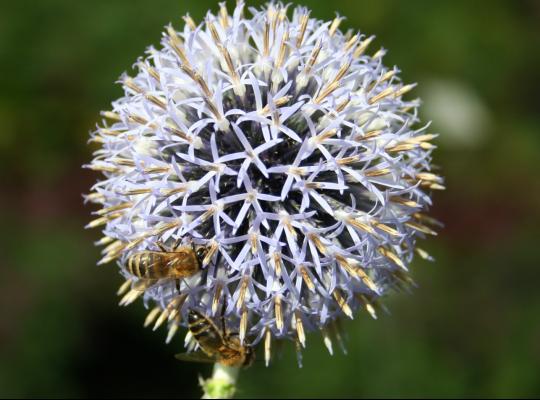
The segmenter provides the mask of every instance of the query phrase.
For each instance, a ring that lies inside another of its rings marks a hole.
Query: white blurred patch
[[[491,123],[491,115],[485,104],[475,90],[460,81],[434,80],[422,86],[423,111],[426,119],[432,120],[435,128],[440,135],[439,139],[441,144],[448,147],[457,147],[478,148],[483,144],[488,136],[488,130]]]

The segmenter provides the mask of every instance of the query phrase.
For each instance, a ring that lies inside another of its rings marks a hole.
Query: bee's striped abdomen
[[[215,355],[224,344],[224,340],[220,332],[212,321],[198,312],[191,310],[188,316],[188,323],[189,329],[194,338],[199,344],[202,350],[209,355]]]
[[[152,269],[149,267],[157,263],[159,263],[159,259],[154,252],[139,252],[129,257],[128,262],[127,268],[130,273],[135,276],[139,278],[154,278],[155,273],[152,273]]]

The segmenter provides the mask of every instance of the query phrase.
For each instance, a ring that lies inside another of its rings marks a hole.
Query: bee
[[[241,344],[239,339],[233,336],[226,331],[224,319],[222,315],[222,329],[218,328],[216,324],[208,317],[195,310],[190,310],[188,317],[188,327],[193,337],[198,343],[200,350],[194,352],[177,354],[175,357],[180,360],[187,361],[218,363],[226,366],[235,367],[249,367],[255,359],[255,354],[251,346]]]
[[[138,252],[128,257],[126,268],[129,273],[143,280],[152,282],[162,279],[173,279],[178,280],[189,277],[200,271],[202,267],[202,262],[207,252],[206,246],[183,245],[179,244],[168,250],[160,243],[157,244],[161,251],[144,251]]]

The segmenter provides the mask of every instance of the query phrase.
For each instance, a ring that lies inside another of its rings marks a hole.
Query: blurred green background
[[[436,263],[414,262],[413,271],[419,286],[412,295],[398,293],[385,301],[393,315],[382,315],[377,322],[362,314],[347,324],[349,354],[328,355],[318,334],[309,336],[302,369],[297,368],[292,350],[266,370],[261,364],[241,373],[239,397],[331,397],[496,396],[530,397],[540,394],[540,260],[538,238],[540,219],[540,1],[337,1],[303,1],[317,18],[332,19],[336,11],[347,18],[342,27],[378,35],[372,52],[380,45],[390,50],[384,64],[400,66],[405,82],[420,82],[416,92],[424,100],[422,119],[434,121],[431,131],[441,133],[434,158],[446,177],[447,191],[435,194],[434,214],[447,225],[438,237],[422,245],[436,257]],[[0,262],[0,396],[91,397],[187,397],[198,396],[197,375],[208,375],[210,367],[178,363],[171,356],[183,346],[180,336],[169,346],[164,345],[165,329],[155,332],[142,328],[144,309],[140,301],[126,309],[118,308],[115,291],[121,280],[114,266],[95,267],[100,251],[92,245],[99,233],[81,228],[90,220],[91,208],[82,205],[81,193],[86,193],[98,176],[80,167],[92,158],[87,135],[99,119],[99,115],[122,91],[114,82],[150,44],[158,45],[164,24],[180,25],[180,17],[187,12],[200,21],[208,8],[217,9],[216,1],[119,1],[20,0],[0,3]]]

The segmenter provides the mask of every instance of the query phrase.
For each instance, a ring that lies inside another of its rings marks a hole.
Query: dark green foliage
[[[266,370],[261,363],[241,374],[239,393],[240,397],[297,397],[532,396],[540,394],[540,330],[537,318],[540,313],[538,230],[540,197],[538,151],[540,147],[540,73],[540,3],[536,1],[443,2],[383,0],[375,2],[345,1],[304,1],[318,18],[332,19],[336,10],[347,18],[342,27],[378,35],[371,52],[381,45],[390,50],[384,64],[400,66],[405,80],[420,83],[416,93],[423,97],[423,82],[446,80],[463,85],[484,101],[489,121],[483,128],[484,140],[475,147],[452,146],[452,139],[440,140],[435,159],[441,166],[448,190],[435,195],[434,214],[447,225],[438,236],[421,245],[436,257],[436,263],[416,262],[412,272],[420,286],[413,295],[397,294],[385,302],[393,314],[373,321],[366,315],[346,324],[349,355],[328,356],[319,335],[308,336],[308,349],[304,353],[304,368],[298,371],[291,348],[285,348],[283,357]],[[0,396],[39,396],[186,397],[199,395],[197,375],[210,373],[208,367],[179,363],[172,356],[182,348],[180,335],[167,347],[164,328],[155,334],[141,326],[145,314],[141,303],[120,310],[114,294],[120,279],[115,268],[94,266],[100,255],[92,243],[98,234],[81,229],[89,219],[90,207],[83,207],[80,193],[87,192],[97,176],[79,166],[91,159],[87,133],[97,123],[98,113],[122,92],[113,82],[141,55],[148,44],[158,45],[163,25],[172,21],[177,27],[187,11],[199,22],[208,8],[217,9],[214,1],[50,1],[3,1],[0,7],[0,57],[2,64],[0,99],[0,307]],[[435,122],[432,131],[445,135],[444,127]]]

